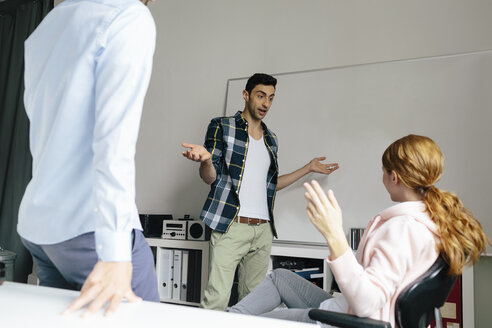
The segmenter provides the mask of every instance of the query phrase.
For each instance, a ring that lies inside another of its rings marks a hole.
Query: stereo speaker
[[[187,235],[187,239],[190,240],[210,240],[211,230],[203,221],[193,220],[189,221],[188,220]]]

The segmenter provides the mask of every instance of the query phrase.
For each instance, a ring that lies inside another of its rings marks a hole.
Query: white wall
[[[159,0],[149,5],[156,22],[158,33],[153,75],[146,100],[137,150],[137,203],[141,213],[170,213],[178,217],[186,213],[198,217],[209,187],[198,178],[198,165],[181,158],[181,142],[186,141],[202,144],[207,124],[211,118],[223,114],[227,79],[248,76],[255,72],[279,73],[373,62],[467,52],[492,48],[492,1],[398,1],[258,0],[243,1],[229,0],[187,1],[176,0]],[[304,158],[297,163],[288,163],[289,168],[304,165]],[[271,110],[283,110],[274,104]]]
[[[492,314],[490,310],[490,298],[492,294],[492,283],[485,284],[480,282],[486,281],[490,281],[490,277],[492,276],[492,257],[488,256],[487,257],[483,256],[480,260],[475,266],[474,271],[475,300],[475,307],[476,311],[475,320],[475,327],[488,327],[492,321]]]

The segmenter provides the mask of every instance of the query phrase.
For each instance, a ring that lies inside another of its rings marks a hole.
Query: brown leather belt
[[[242,217],[236,217],[235,221],[239,223],[244,223],[250,225],[258,225],[263,223],[267,223],[269,220],[260,219],[254,218],[245,217],[241,216]]]

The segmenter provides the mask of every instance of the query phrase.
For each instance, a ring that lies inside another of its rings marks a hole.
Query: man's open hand
[[[203,146],[199,145],[192,144],[186,143],[182,143],[182,147],[189,148],[188,150],[182,152],[183,156],[191,160],[198,162],[204,162],[210,159],[211,159],[211,155]]]

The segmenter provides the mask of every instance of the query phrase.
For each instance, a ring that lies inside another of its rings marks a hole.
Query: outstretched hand
[[[109,305],[105,312],[106,316],[113,314],[115,312],[124,297],[129,302],[134,302],[141,301],[141,298],[135,295],[131,288],[132,266],[132,262],[105,262],[99,261],[87,278],[81,290],[80,294],[75,300],[62,314],[68,314],[78,310],[90,303],[86,310],[82,315],[84,317],[92,314],[96,312],[109,302]]]
[[[182,147],[189,148],[188,150],[182,152],[183,156],[191,160],[198,162],[204,162],[210,159],[211,159],[211,155],[203,146],[199,145],[192,144],[186,143],[182,143]]]
[[[309,172],[312,172],[324,174],[328,175],[339,168],[339,167],[338,163],[331,163],[327,164],[325,163],[321,163],[327,158],[325,157],[316,157],[309,162],[308,166]]]
[[[308,202],[306,211],[309,218],[312,223],[322,234],[325,238],[331,251],[330,257],[334,259],[343,254],[349,248],[343,229],[343,225],[342,212],[332,190],[330,190],[326,194],[322,189],[318,182],[313,180],[311,183],[305,183],[304,186],[306,190],[305,197]]]

